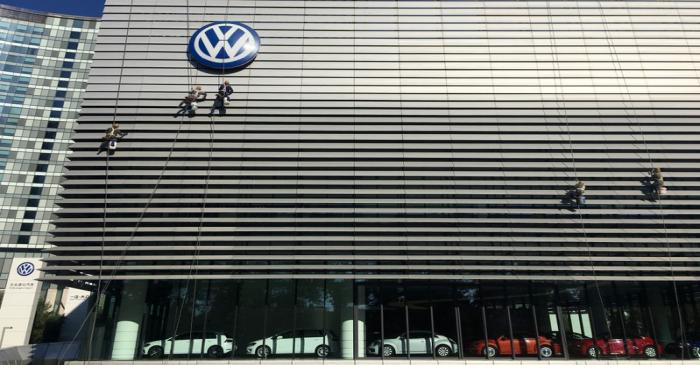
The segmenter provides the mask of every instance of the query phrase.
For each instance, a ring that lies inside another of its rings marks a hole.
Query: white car
[[[410,349],[410,354],[423,355],[430,355],[434,353],[439,357],[444,357],[449,356],[458,352],[458,346],[455,341],[445,336],[437,334],[435,334],[433,338],[430,331],[409,331],[408,339],[405,333],[395,338],[384,339],[383,348],[382,352],[384,357],[407,354]],[[381,355],[380,350],[382,344],[380,340],[375,340],[368,346],[368,353],[374,355]]]
[[[155,358],[172,355],[203,354],[211,358],[217,358],[236,350],[236,346],[233,339],[223,333],[217,332],[194,332],[182,334],[162,340],[149,341],[143,345],[142,354],[148,357]]]
[[[298,330],[296,337],[292,331],[288,331],[262,339],[253,341],[247,344],[246,349],[246,354],[250,355],[254,355],[261,359],[271,355],[284,354],[314,354],[320,358],[325,358],[336,348],[335,337],[321,330]]]

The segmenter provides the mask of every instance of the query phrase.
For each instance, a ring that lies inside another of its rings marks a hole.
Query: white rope
[[[567,135],[569,139],[569,147],[574,175],[575,181],[580,181],[578,176],[572,138],[571,137],[570,128],[566,103],[566,97],[563,93],[563,82],[561,79],[561,75],[558,54],[556,47],[556,38],[554,34],[553,23],[551,12],[551,2],[548,0],[547,5],[548,24],[551,36],[552,53],[554,58],[555,84],[559,82],[559,88],[563,96],[562,101],[562,106],[559,108],[559,93],[555,92],[557,108],[563,110],[563,118],[566,125]],[[585,223],[583,215],[583,206],[577,202],[576,210],[580,224],[584,242],[587,252],[595,289],[600,303],[603,308],[605,307],[598,281],[596,269],[592,257],[592,253],[591,246],[588,240]],[[607,313],[603,311],[604,320],[608,333],[612,333],[610,329],[609,321],[607,319]],[[579,6],[577,2],[576,6]]]
[[[488,66],[489,78],[491,89],[491,95],[492,109],[495,116],[495,122],[497,137],[498,138],[499,160],[502,182],[502,189],[504,197],[506,197],[503,207],[503,211],[505,212],[507,219],[508,232],[507,239],[514,246],[518,244],[515,238],[515,231],[512,217],[513,213],[510,207],[512,203],[510,198],[511,194],[508,187],[508,177],[506,171],[508,169],[504,161],[506,157],[504,152],[505,146],[503,136],[504,132],[501,128],[501,119],[499,114],[496,81],[494,73],[495,61],[494,63],[491,42],[491,35],[489,31],[489,17],[486,8],[486,3],[482,2],[483,6],[483,14],[485,27],[486,43],[488,59]]]
[[[403,214],[401,220],[403,235],[403,241],[405,249],[404,253],[405,261],[409,263],[408,231],[407,204],[408,204],[406,183],[407,185],[406,166],[406,153],[404,117],[404,102],[403,98],[404,88],[402,66],[401,52],[400,0],[395,0],[396,20],[396,34],[399,86],[398,90],[399,106],[399,116],[401,147],[401,192],[403,197],[401,210]],[[410,348],[407,352],[407,357],[409,365],[412,363]],[[405,328],[406,334],[410,336],[408,332],[410,328]],[[406,304],[404,302],[404,309]]]
[[[663,198],[661,194],[657,194],[656,200],[663,229],[665,245],[669,266],[669,271],[672,282],[672,286],[678,319],[682,345],[686,343],[686,334],[684,322],[674,269],[669,236],[663,204]],[[687,51],[694,69],[696,80],[700,84],[700,76],[697,69],[695,60],[693,57],[694,54],[689,43],[683,20],[678,6],[672,6],[676,11],[683,36],[682,38],[685,42]],[[654,106],[652,95],[648,82],[645,82],[646,92],[652,115],[655,125],[659,126],[659,120],[656,114],[656,109]],[[627,15],[631,25],[632,35],[637,53],[641,55],[640,48],[636,38],[634,26],[632,22],[632,17],[629,5],[626,4]],[[643,63],[640,59],[640,65],[644,79],[647,80],[646,70]],[[651,154],[648,149],[649,157],[651,168],[655,165]],[[684,360],[686,355],[685,350],[681,347],[681,359]],[[640,132],[644,135],[640,124]]]
[[[102,236],[99,265],[98,280],[93,311],[97,308],[100,301],[102,288],[102,280],[107,224],[107,220],[109,171],[109,158],[110,150],[109,146],[105,152],[105,179]],[[130,0],[129,7],[129,12],[127,18],[127,26],[124,43],[122,50],[121,61],[117,86],[116,98],[114,112],[112,116],[112,129],[116,120],[120,103],[121,89],[127,44],[128,44],[130,26],[134,0]],[[92,348],[95,329],[97,318],[96,310],[92,315],[92,322],[89,337],[87,358],[91,361],[92,353]],[[74,335],[73,342],[81,331],[80,330]]]
[[[403,198],[402,201],[402,217],[401,221],[402,225],[404,246],[407,248],[404,253],[407,263],[409,259],[408,238],[407,204],[408,204],[406,184],[407,184],[406,167],[405,137],[404,114],[404,106],[403,95],[404,91],[402,66],[401,51],[400,3],[400,0],[396,0],[396,37],[398,66],[399,86],[398,92],[399,104],[400,142],[401,146],[401,184],[402,188],[401,190]],[[409,364],[411,360],[409,355]]]
[[[180,307],[177,311],[177,315],[175,325],[174,325],[172,338],[175,338],[178,334],[179,327],[189,291],[190,280],[192,273],[192,268],[196,260],[199,237],[199,232],[201,228],[201,218],[200,220],[198,230],[198,235],[197,242],[195,246],[195,253],[192,258],[189,270],[185,284],[184,296],[181,301]],[[186,20],[187,22],[186,33],[189,37],[190,27],[190,4],[189,0],[186,0]],[[191,69],[189,63],[186,67],[188,74],[188,82],[190,87],[194,89],[197,82],[197,75],[194,76],[194,84],[192,81]],[[171,360],[174,353],[174,340],[166,357],[163,353],[163,355],[161,363]],[[189,347],[192,346],[191,332],[190,330]],[[196,299],[196,281],[193,292]],[[206,17],[206,0],[205,5],[204,17]],[[203,196],[203,205],[206,200]],[[188,360],[190,355],[188,350]],[[185,115],[183,114],[182,118],[184,119]],[[207,181],[208,184],[208,177],[206,177]],[[199,95],[197,93],[196,99]],[[202,215],[204,210],[202,209]]]
[[[454,213],[457,231],[457,241],[461,247],[464,243],[464,232],[462,228],[461,222],[459,222],[460,204],[458,196],[459,190],[457,186],[456,158],[454,136],[455,132],[453,128],[453,120],[451,116],[451,110],[448,77],[448,70],[446,50],[446,34],[444,29],[445,25],[444,4],[443,0],[436,3],[439,5],[440,24],[441,44],[442,48],[443,76],[445,91],[444,95],[446,108],[446,122],[448,129],[448,134],[450,150],[450,156],[449,160],[451,169],[452,181],[447,183],[451,185],[452,190]]]

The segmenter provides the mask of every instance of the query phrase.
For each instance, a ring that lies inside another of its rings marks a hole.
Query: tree
[[[54,312],[49,304],[44,303],[41,305],[37,306],[37,309],[30,338],[30,343],[38,343],[53,342],[59,339],[61,327],[65,318],[65,317]]]

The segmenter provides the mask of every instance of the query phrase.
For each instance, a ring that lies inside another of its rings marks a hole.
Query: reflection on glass
[[[255,340],[267,337],[265,329],[267,320],[266,315],[267,280],[242,280],[240,283],[239,306],[239,313],[237,317],[235,338],[240,345],[239,356],[254,356],[258,353],[264,353],[263,345],[254,346]]]
[[[480,289],[472,283],[461,283],[456,286],[455,295],[459,325],[459,332],[462,342],[460,345],[465,349],[463,352],[464,356],[479,357],[483,357],[484,349],[478,347],[478,341],[484,341],[486,336],[485,327],[483,320],[484,316],[482,304],[480,300]]]
[[[438,282],[319,280],[205,280],[199,281],[173,280],[133,281],[116,286],[100,299],[92,345],[86,352],[92,359],[233,358],[335,358],[349,359],[366,357],[468,357],[593,358],[645,358],[684,359],[700,357],[700,336],[697,329],[700,287],[694,284],[678,285],[678,308],[672,286],[666,283],[560,282]]]

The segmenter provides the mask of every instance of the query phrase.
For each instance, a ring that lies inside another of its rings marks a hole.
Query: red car
[[[490,358],[499,355],[512,355],[511,342],[510,338],[505,336],[500,336],[495,339],[488,339],[488,347],[484,347],[485,340],[480,340],[472,342],[470,347],[471,353],[482,356],[486,355]],[[512,343],[515,355],[537,355],[537,339],[529,337],[513,338]],[[562,353],[560,344],[554,342],[550,339],[539,335],[540,347],[539,351],[542,358],[549,358],[556,354]]]
[[[570,346],[572,355],[579,355],[594,358],[604,355],[621,356],[619,355],[642,356],[649,358],[654,358],[663,353],[662,346],[658,345],[651,337],[644,336],[627,339],[627,350],[630,354],[626,354],[625,343],[622,339],[596,339],[594,343],[594,339],[576,333],[571,334]]]

